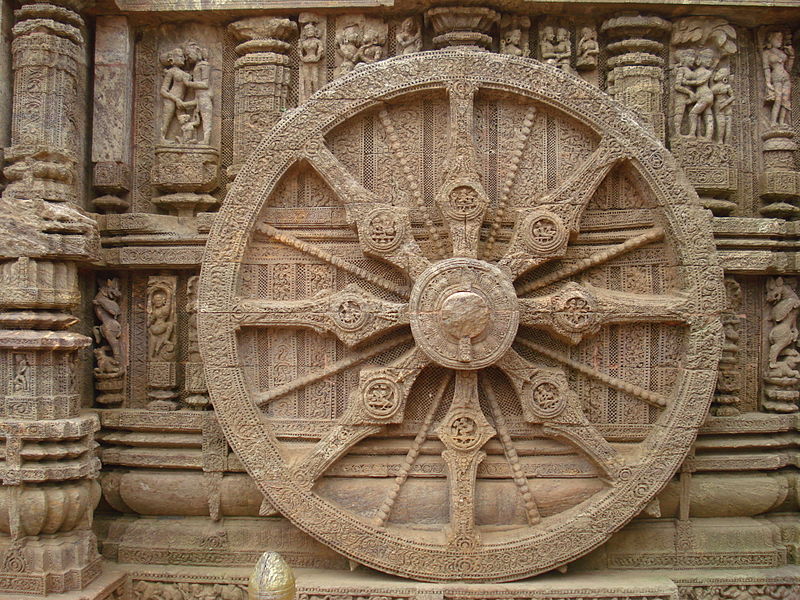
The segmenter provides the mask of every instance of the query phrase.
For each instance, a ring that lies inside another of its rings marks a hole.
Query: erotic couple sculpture
[[[199,46],[196,42],[190,41],[183,45],[164,52],[160,58],[164,71],[160,93],[162,100],[161,143],[176,143],[209,145],[212,130],[213,92],[210,85],[211,69],[208,59],[208,50]],[[169,137],[173,122],[178,122],[179,134]],[[195,130],[199,125],[201,133],[199,141]]]

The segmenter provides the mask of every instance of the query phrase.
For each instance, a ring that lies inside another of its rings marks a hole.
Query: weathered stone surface
[[[245,600],[254,566],[264,552],[279,552],[298,584],[275,556],[261,571],[282,585],[252,586],[253,596],[310,600],[600,600],[793,600],[800,595],[799,436],[800,416],[800,170],[798,166],[797,55],[800,20],[795,1],[722,0],[704,8],[685,3],[530,2],[452,3],[412,1],[278,2],[153,0],[5,2],[0,9],[0,134],[4,177],[0,207],[0,596],[130,600]]]

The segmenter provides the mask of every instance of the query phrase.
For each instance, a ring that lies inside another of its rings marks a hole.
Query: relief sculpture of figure
[[[694,101],[695,93],[693,89],[694,77],[694,69],[696,61],[696,52],[692,49],[687,48],[679,50],[676,54],[678,63],[674,66],[675,76],[673,87],[675,92],[674,99],[673,125],[676,134],[681,136],[683,122],[687,108]]]
[[[558,62],[558,56],[556,50],[556,44],[555,29],[551,26],[545,26],[541,31],[539,46],[540,46],[540,56],[542,61],[553,66],[557,66]]]
[[[599,45],[597,41],[597,33],[592,27],[582,27],[577,47],[576,67],[581,70],[591,70],[597,67],[599,51]]]
[[[383,58],[383,45],[385,40],[379,32],[374,30],[368,30],[364,33],[363,42],[358,52],[358,56],[361,63],[370,64],[377,62]]]
[[[715,58],[714,51],[706,48],[697,54],[697,67],[693,72],[693,78],[691,82],[696,88],[694,92],[694,105],[690,111],[690,118],[689,137],[700,137],[700,123],[703,122],[705,127],[702,137],[709,140],[713,138],[714,128],[712,108],[714,101],[714,96],[710,84]]]
[[[16,360],[12,388],[14,393],[23,393],[29,389],[29,373],[30,367],[27,359],[23,356],[18,356]]]
[[[208,61],[208,50],[199,46],[196,42],[190,41],[184,45],[184,51],[186,58],[187,66],[192,69],[191,80],[185,84],[194,91],[196,107],[202,129],[201,143],[209,146],[212,127],[213,105],[213,91],[211,87],[211,67]]]
[[[523,48],[522,39],[522,31],[517,27],[513,27],[505,32],[500,42],[500,53],[520,57],[525,56],[525,52]]]
[[[555,51],[557,58],[557,66],[564,71],[570,72],[571,70],[570,60],[572,52],[572,47],[569,30],[560,26],[556,33],[556,40]]]
[[[402,21],[396,35],[397,51],[397,55],[406,55],[421,51],[422,47],[422,34],[417,20],[413,17],[408,17]]]
[[[192,76],[183,69],[185,62],[184,50],[178,47],[161,54],[160,60],[162,65],[165,69],[160,90],[162,101],[161,142],[168,142],[169,129],[179,110],[186,110],[190,107],[185,101],[187,88]]]
[[[173,336],[175,324],[170,293],[165,287],[155,286],[149,293],[149,308],[147,321],[149,358],[156,361],[160,360],[167,361],[173,360],[174,347]]]
[[[341,62],[336,70],[336,76],[340,76],[351,72],[360,59],[360,51],[362,40],[362,36],[360,28],[358,24],[353,23],[346,26],[336,37],[338,52],[341,58]]]
[[[324,47],[321,38],[321,33],[317,23],[309,21],[303,27],[301,31],[299,44],[300,60],[304,63],[316,63],[320,61],[324,53]]]
[[[768,34],[766,47],[762,52],[762,60],[766,89],[766,102],[772,103],[771,116],[771,122],[772,126],[789,125],[791,110],[791,78],[790,73],[794,63],[795,53],[790,40],[786,43],[782,31],[774,31]]]
[[[715,138],[718,142],[729,144],[731,140],[732,126],[732,119],[733,89],[731,83],[732,77],[728,68],[720,68],[714,75],[711,90],[714,96],[714,102],[713,109],[716,126]]]
[[[108,374],[112,373],[120,374],[124,371],[125,359],[121,342],[122,327],[119,320],[122,312],[118,302],[122,295],[116,279],[107,279],[105,283],[101,286],[93,300],[94,311],[100,325],[93,328],[95,343],[101,346],[94,351],[97,359],[97,368],[99,372]]]

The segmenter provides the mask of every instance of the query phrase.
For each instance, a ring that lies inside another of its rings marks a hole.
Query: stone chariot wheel
[[[687,453],[712,399],[720,341],[719,312],[723,291],[708,224],[687,181],[658,141],[618,104],[577,78],[531,60],[471,51],[438,51],[391,59],[360,69],[324,88],[273,128],[238,176],[213,227],[202,266],[199,319],[201,348],[213,402],[228,441],[267,498],[292,523],[351,559],[378,570],[422,580],[507,581],[547,571],[589,552],[642,510],[669,481]]]

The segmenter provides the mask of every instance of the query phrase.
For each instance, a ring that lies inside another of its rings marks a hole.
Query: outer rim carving
[[[201,271],[199,320],[201,350],[207,370],[209,388],[225,435],[262,491],[296,526],[363,564],[384,571],[425,580],[462,579],[484,581],[506,581],[548,571],[595,548],[629,520],[663,487],[683,460],[705,415],[714,388],[719,325],[716,316],[723,295],[721,285],[709,291],[705,280],[721,280],[708,223],[701,215],[695,194],[667,151],[626,110],[583,81],[534,61],[467,51],[440,51],[395,58],[358,70],[321,90],[303,108],[293,111],[267,135],[240,173],[212,229]],[[484,87],[509,91],[567,113],[599,132],[620,138],[631,149],[636,166],[662,206],[668,234],[674,242],[685,286],[698,295],[700,313],[688,332],[685,366],[678,378],[675,395],[648,439],[649,451],[627,479],[583,505],[580,516],[546,523],[509,543],[483,546],[479,554],[461,554],[438,545],[416,542],[346,514],[296,482],[275,441],[270,428],[248,392],[237,352],[236,329],[223,314],[235,302],[235,282],[252,227],[271,191],[310,135],[321,135],[355,113],[394,96],[426,88],[440,88],[456,78],[480,83]]]

